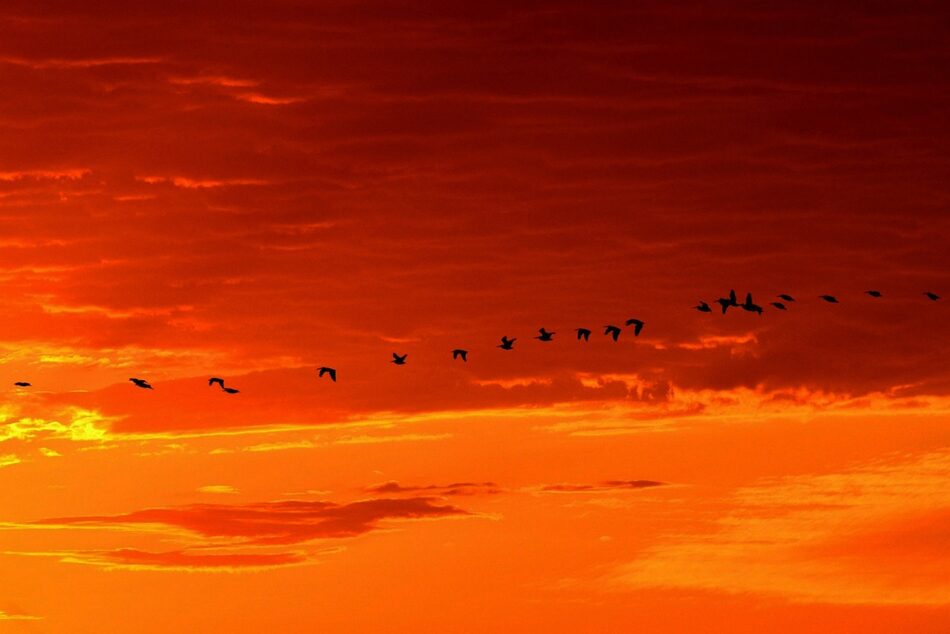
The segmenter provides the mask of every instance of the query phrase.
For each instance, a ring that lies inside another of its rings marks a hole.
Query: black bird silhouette
[[[147,380],[136,378],[129,378],[129,381],[133,382],[137,387],[145,389],[154,389]]]
[[[211,377],[208,381],[208,385],[211,386],[217,383],[221,389],[225,389],[224,380],[221,378],[215,377]]]
[[[783,311],[787,310],[787,308],[785,304],[780,302],[771,302],[771,305],[776,308]]]
[[[776,296],[786,302],[795,302],[796,300],[791,296],[787,294],[780,294]]]
[[[394,352],[392,354],[393,358],[392,363],[399,365],[405,365],[408,353],[401,355],[401,356]]]
[[[935,301],[939,300],[941,298],[936,294],[932,292],[928,291],[923,293],[925,294],[924,295],[930,299],[930,300]]]
[[[704,301],[700,301],[698,305],[694,307],[697,311],[708,313],[712,312],[712,310],[708,304]]]
[[[321,378],[325,375],[329,375],[332,381],[336,383],[337,377],[336,379],[337,374],[336,369],[324,366],[317,369],[318,373],[318,378]]]
[[[506,336],[501,337],[501,343],[498,347],[504,350],[512,350],[514,342],[517,340],[516,338],[510,339]]]
[[[763,308],[753,302],[751,293],[747,293],[744,303],[740,307],[744,310],[751,312],[757,312],[760,316],[763,312]]]
[[[734,289],[730,291],[729,298],[720,298],[715,301],[720,305],[722,310],[722,314],[726,314],[728,307],[739,307],[736,293]]]
[[[553,332],[546,331],[543,327],[539,329],[539,336],[534,337],[543,342],[548,342],[553,340],[553,335],[557,333]]]
[[[605,328],[604,334],[612,337],[615,342],[617,341],[621,333],[621,329],[614,325],[606,325]]]
[[[645,324],[642,320],[634,318],[626,320],[625,325],[628,326],[634,325],[634,336],[638,336],[642,330]]]
[[[586,328],[578,328],[574,330],[577,332],[577,339],[579,340],[583,339],[583,340],[588,342],[591,334],[591,330]]]
[[[829,303],[835,303],[833,304],[839,303],[836,297],[829,295],[820,295],[819,298]]]
[[[239,390],[229,387],[222,387],[223,391],[229,394],[234,394],[239,393]]]
[[[878,290],[869,290],[865,292],[868,295],[875,298],[881,298],[882,296],[882,292]]]
[[[467,362],[467,355],[468,351],[463,349],[454,349],[452,352],[452,356],[453,360],[461,358],[463,362]]]
[[[30,387],[31,383],[23,381],[18,381],[14,383],[15,386],[20,387]]]

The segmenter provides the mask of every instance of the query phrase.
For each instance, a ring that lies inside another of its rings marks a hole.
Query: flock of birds
[[[764,311],[763,307],[753,301],[752,293],[747,293],[743,303],[738,303],[738,297],[735,290],[731,290],[728,297],[721,297],[713,302],[720,306],[722,315],[726,314],[729,308],[737,308],[762,315]],[[788,304],[798,301],[792,296],[784,293],[776,296],[780,301],[773,301],[768,304],[777,310],[788,311]],[[226,394],[237,394],[240,390],[226,385],[223,378],[212,377],[208,379],[208,387],[216,385]],[[643,319],[631,318],[624,322],[625,327],[633,327],[633,333],[635,337],[640,335],[645,325]],[[623,330],[620,326],[609,324],[604,326],[604,335],[617,342]],[[337,369],[330,367],[322,366],[317,368],[318,378],[329,377],[332,382],[337,382]],[[593,332],[590,328],[579,327],[574,330],[578,341],[588,342]],[[549,331],[542,327],[534,338],[542,342],[552,342],[556,332]],[[501,337],[501,342],[497,347],[506,351],[512,351],[517,338],[510,338],[506,335]],[[469,350],[458,348],[451,351],[452,359],[467,362]],[[407,364],[408,353],[400,354],[393,352],[391,363],[402,366]],[[150,390],[154,388],[146,379],[128,378],[136,387]],[[713,313],[713,308],[705,301],[701,301],[693,309],[703,313]],[[832,304],[838,304],[839,300],[835,296],[826,294],[818,296],[822,301]],[[864,293],[872,298],[879,299],[884,296],[880,290],[868,290]],[[940,296],[927,290],[923,295],[931,301],[939,300]],[[31,387],[32,383],[24,381],[15,381],[14,386],[21,388]]]

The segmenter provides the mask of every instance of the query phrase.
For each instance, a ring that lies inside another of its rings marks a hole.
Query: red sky
[[[598,3],[41,3],[6,2],[0,12],[0,387],[0,616],[4,628],[32,632],[282,629],[289,631],[707,631],[938,632],[950,625],[947,585],[950,451],[948,146],[950,142],[950,11],[938,3]],[[767,311],[702,314],[691,308],[731,290],[750,292]],[[602,326],[634,317],[647,322],[641,337],[604,338]],[[798,298],[784,313],[767,306],[781,292]],[[208,376],[223,376],[239,395],[207,387]],[[321,364],[339,369],[339,383],[315,377]],[[531,339],[541,326],[558,332],[551,344]],[[519,338],[512,353],[495,348],[502,334]],[[589,344],[573,340],[579,325],[595,330]],[[456,346],[472,350],[467,364],[449,358]],[[139,391],[127,378],[146,377],[156,389]],[[388,363],[393,352],[410,354],[405,368]]]

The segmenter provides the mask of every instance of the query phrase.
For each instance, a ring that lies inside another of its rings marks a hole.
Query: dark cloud
[[[609,480],[594,484],[555,484],[545,485],[541,487],[541,491],[556,492],[583,492],[634,489],[639,489],[656,487],[665,485],[668,483],[648,480]]]

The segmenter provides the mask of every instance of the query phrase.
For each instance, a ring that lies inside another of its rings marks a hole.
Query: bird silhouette
[[[936,301],[940,299],[940,297],[936,294],[932,292],[928,291],[923,293],[924,295],[932,301]]]
[[[401,355],[401,356],[394,352],[392,354],[393,358],[392,363],[399,365],[405,365],[408,353]]]
[[[501,343],[498,347],[504,350],[512,350],[514,342],[518,339],[514,338],[510,339],[506,336],[501,337]]]
[[[223,391],[229,394],[234,394],[239,393],[239,390],[231,387],[222,387]]]
[[[626,320],[625,325],[628,326],[634,325],[634,336],[638,336],[642,330],[645,324],[642,320],[634,318]]]
[[[881,298],[882,296],[882,292],[878,290],[867,290],[866,294],[874,298]]]
[[[578,328],[574,330],[577,332],[577,339],[579,340],[583,339],[583,340],[588,342],[591,334],[591,330],[586,328]]]
[[[819,298],[827,302],[835,304],[839,303],[837,298],[831,295],[820,295]]]
[[[221,389],[225,388],[224,382],[222,378],[215,377],[211,377],[208,381],[208,385],[211,386],[217,383]]]
[[[614,325],[606,325],[605,328],[604,334],[612,337],[615,342],[617,341],[621,333],[621,329]]]
[[[13,384],[18,387],[30,387],[31,383],[23,381],[17,381]]]
[[[329,367],[323,366],[317,369],[318,373],[318,378],[321,378],[325,375],[329,375],[330,379],[335,383],[337,379],[337,374],[336,369]]]
[[[549,342],[553,340],[553,335],[557,333],[547,331],[543,327],[539,329],[539,335],[535,337],[537,339],[543,342]]]
[[[154,389],[147,380],[136,378],[129,378],[129,381],[133,382],[134,385],[140,388],[147,389]]]
[[[785,304],[781,302],[771,302],[771,305],[776,308],[783,311],[787,310],[787,308]]]
[[[731,290],[728,298],[720,298],[715,301],[720,305],[722,310],[722,314],[726,314],[728,307],[739,307],[737,296],[735,290]]]
[[[452,356],[453,360],[461,358],[462,362],[467,362],[467,357],[468,351],[463,349],[454,349],[452,352]]]
[[[697,311],[702,312],[709,313],[713,311],[708,304],[708,303],[704,301],[700,301],[698,305],[694,307]]]
[[[776,296],[786,302],[795,302],[796,300],[791,296],[787,294],[780,294]]]
[[[763,312],[763,308],[753,302],[752,294],[748,292],[744,302],[740,307],[744,310],[751,312],[757,312],[760,316]]]

